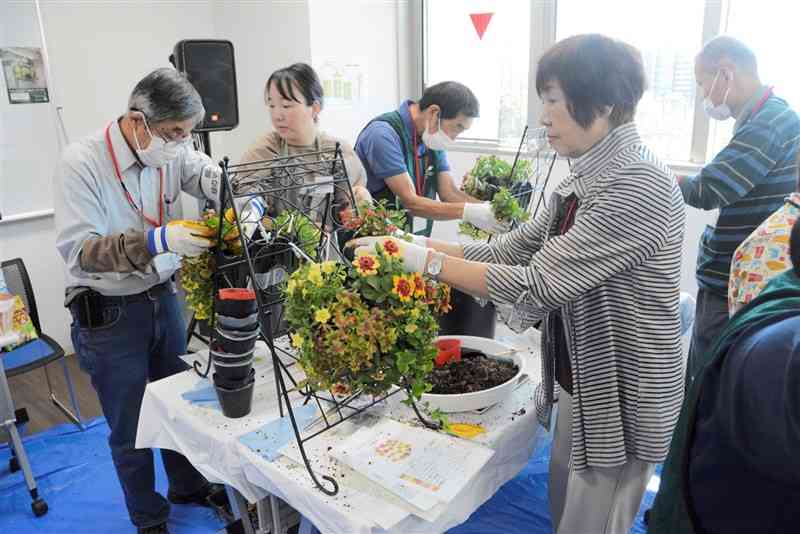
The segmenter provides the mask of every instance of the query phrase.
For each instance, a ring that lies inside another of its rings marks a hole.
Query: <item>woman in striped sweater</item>
[[[681,347],[679,337],[679,282],[685,213],[682,197],[673,175],[643,143],[632,120],[646,83],[640,53],[630,45],[598,35],[579,35],[558,42],[539,60],[536,83],[543,107],[541,122],[547,129],[551,146],[559,155],[570,159],[570,175],[558,186],[539,217],[489,244],[462,245],[415,237],[414,243],[401,242],[404,265],[410,271],[424,271],[468,293],[512,306],[527,327],[541,322],[544,380],[537,393],[537,408],[541,423],[549,428],[552,405],[557,398],[559,406],[550,469],[550,505],[555,532],[573,534],[628,533],[655,464],[664,460],[682,400],[683,384]],[[362,240],[355,245],[375,246],[373,240]]]

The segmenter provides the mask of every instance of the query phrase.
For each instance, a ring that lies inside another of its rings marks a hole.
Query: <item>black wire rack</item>
[[[288,327],[283,319],[284,283],[302,261],[319,261],[333,257],[345,260],[336,240],[336,233],[345,229],[340,213],[356,205],[340,146],[338,142],[335,148],[243,164],[232,165],[226,157],[221,163],[222,175],[220,198],[220,216],[232,207],[241,251],[237,256],[223,254],[223,224],[219,226],[214,273],[214,310],[220,289],[228,287],[249,287],[255,290],[258,305],[260,338],[265,341],[271,353],[280,417],[288,414],[298,447],[308,473],[318,489],[328,495],[337,495],[339,487],[334,478],[322,474],[322,482],[313,470],[304,444],[340,424],[363,413],[370,408],[403,391],[407,392],[408,402],[423,425],[438,430],[442,425],[427,420],[413,401],[408,384],[401,384],[380,395],[374,396],[358,390],[342,395],[329,391],[315,391],[303,383],[304,376],[295,354],[274,342],[287,333]],[[310,424],[301,427],[293,411],[292,399],[303,404],[315,403],[321,415]],[[261,197],[268,208],[265,218],[243,209],[250,199]],[[206,378],[212,362],[209,357],[204,369],[202,362],[194,361],[194,371]],[[213,327],[209,346],[214,346],[219,332]],[[305,227],[306,233],[294,231]]]

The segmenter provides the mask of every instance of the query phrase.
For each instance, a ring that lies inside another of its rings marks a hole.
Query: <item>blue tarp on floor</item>
[[[102,533],[135,532],[127,517],[122,491],[117,480],[107,443],[108,428],[103,418],[91,422],[87,431],[79,432],[71,425],[64,425],[27,438],[25,444],[41,494],[49,506],[49,512],[41,518],[34,518],[30,508],[30,498],[21,472],[10,473],[8,467],[10,452],[7,446],[0,447],[0,532],[19,534],[31,532],[45,532],[49,534]],[[451,534],[484,534],[501,531],[505,534],[550,533],[551,529],[547,500],[548,445],[535,453],[524,470],[506,484],[465,523],[451,530]],[[169,524],[171,532],[178,534],[195,534],[216,532],[222,528],[222,523],[210,510],[195,506],[173,506]],[[156,468],[157,488],[165,495],[167,488],[160,457],[156,455],[158,459]],[[631,533],[645,534],[640,514]],[[642,510],[652,505],[653,490],[645,494]]]
[[[109,430],[103,417],[92,421],[85,432],[80,432],[72,425],[63,425],[25,439],[25,445],[41,497],[47,502],[49,509],[47,514],[39,518],[34,517],[30,507],[31,500],[21,471],[10,473],[8,463],[10,451],[7,445],[0,448],[0,532],[18,534],[37,532],[52,534],[101,533],[115,533],[136,532],[128,517],[122,490],[117,479],[107,442]],[[169,523],[170,532],[177,534],[195,534],[216,532],[224,526],[211,510],[197,506],[173,506]],[[157,488],[165,496],[167,489],[167,483],[159,455],[155,455]]]

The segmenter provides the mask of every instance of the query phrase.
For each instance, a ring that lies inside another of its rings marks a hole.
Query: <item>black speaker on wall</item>
[[[194,129],[198,132],[205,132],[230,130],[236,127],[239,121],[237,88],[233,44],[226,40],[182,40],[175,45],[174,52],[170,59],[178,70],[184,72],[201,96],[206,113],[203,121]]]

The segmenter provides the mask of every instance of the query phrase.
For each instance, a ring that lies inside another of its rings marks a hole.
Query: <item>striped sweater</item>
[[[557,187],[541,216],[490,244],[464,245],[466,259],[490,263],[487,276],[490,299],[499,304],[513,304],[529,326],[543,319],[542,358],[544,380],[537,395],[537,408],[542,424],[548,427],[554,394],[554,341],[548,331],[552,312],[561,310],[573,374],[572,453],[575,469],[620,466],[629,454],[649,463],[664,461],[683,396],[683,367],[679,331],[679,294],[681,251],[685,216],[683,201],[673,176],[642,143],[634,124],[629,123],[615,129],[571,165],[571,175]],[[564,235],[558,235],[553,221],[565,199],[574,192],[579,202],[573,226]]]
[[[757,103],[764,95],[766,90],[757,92],[735,123],[733,137],[727,146],[695,176],[683,179],[680,185],[686,204],[704,210],[720,209],[716,225],[706,227],[700,241],[696,273],[699,286],[726,297],[732,258],[737,247],[771,214],[782,206],[784,198],[796,189],[796,156],[800,139],[800,119],[784,100],[772,95],[754,112]]]

